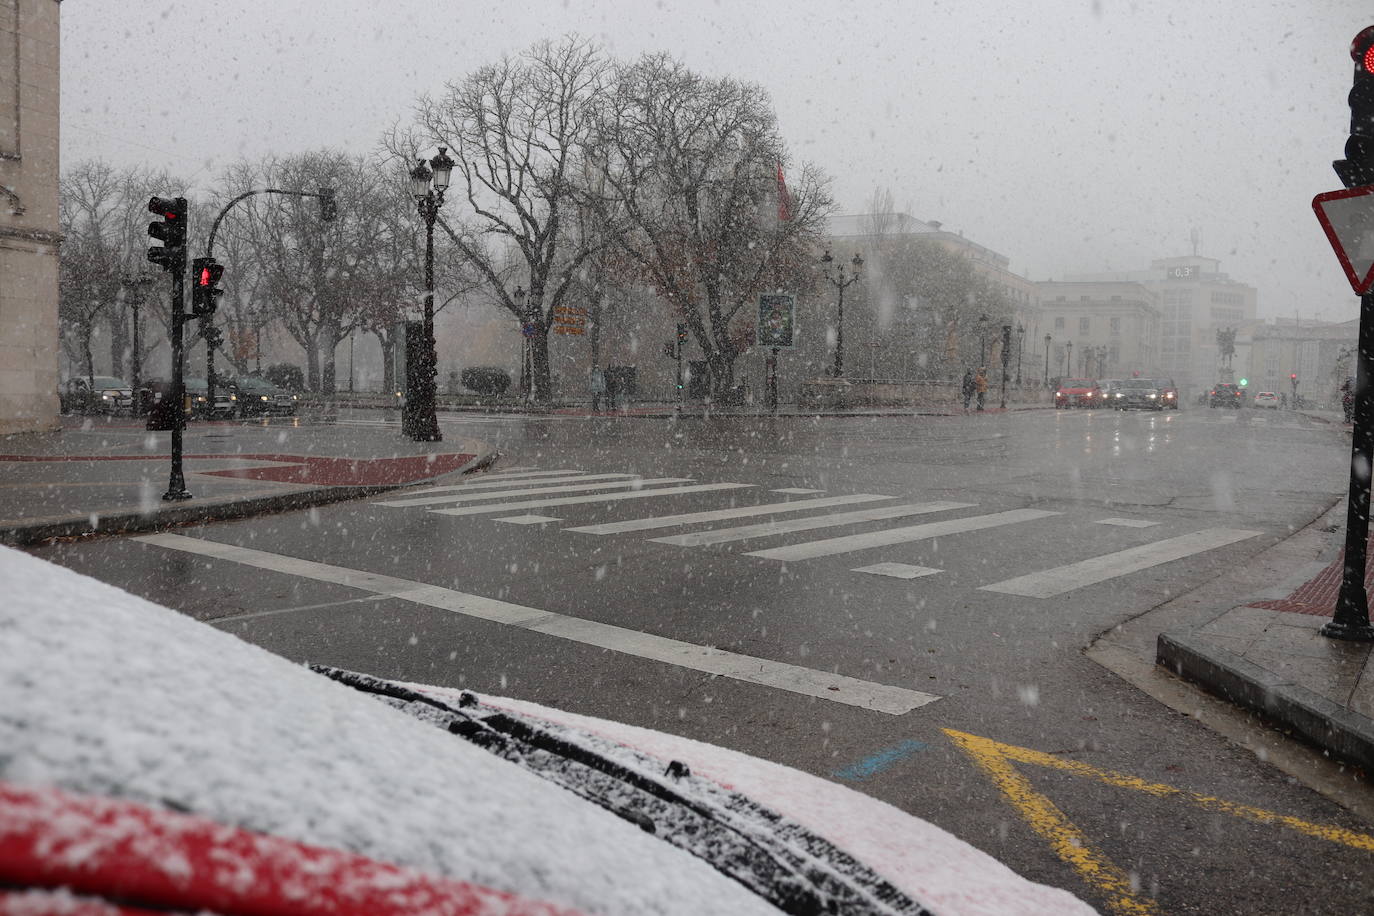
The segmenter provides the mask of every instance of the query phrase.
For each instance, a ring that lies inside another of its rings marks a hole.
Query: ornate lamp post
[[[1049,365],[1050,347],[1052,340],[1052,335],[1047,333],[1044,338],[1045,344],[1045,359],[1044,384],[1046,388],[1050,387]]]
[[[843,377],[844,318],[843,305],[845,288],[859,280],[864,261],[857,252],[851,261],[852,275],[847,277],[843,263],[838,265],[827,249],[820,261],[825,278],[838,289],[837,324],[837,332],[833,376],[837,378]]]
[[[1017,370],[1015,382],[1016,388],[1020,389],[1022,385],[1022,363],[1024,344],[1025,328],[1020,322],[1016,325],[1017,343]]]
[[[437,353],[434,332],[434,227],[455,162],[448,156],[446,147],[440,147],[438,153],[427,165],[421,158],[410,174],[411,192],[426,230],[425,269],[425,293],[423,317],[424,353],[420,365],[407,369],[410,375],[403,430],[412,441],[440,441],[442,437],[437,424],[436,400]]]
[[[155,282],[152,277],[142,274],[125,277],[125,283],[131,293],[129,305],[132,313],[131,384],[134,399],[133,409],[136,416],[140,411],[139,392],[142,386],[141,341],[140,309],[144,303],[146,290]]]
[[[986,360],[986,330],[989,317],[984,313],[979,316],[978,321],[980,344],[980,352],[979,367],[985,366]]]
[[[1072,373],[1072,341],[1068,341],[1066,345],[1065,369],[1064,374],[1066,377]]]

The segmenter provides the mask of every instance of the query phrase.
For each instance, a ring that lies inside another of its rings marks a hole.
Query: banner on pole
[[[789,349],[794,346],[795,328],[795,297],[789,294],[765,294],[759,296],[759,315],[756,327],[756,342],[759,347]]]

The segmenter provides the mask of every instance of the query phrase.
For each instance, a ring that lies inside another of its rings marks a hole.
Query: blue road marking
[[[883,750],[857,763],[837,771],[833,775],[839,778],[852,781],[863,781],[889,768],[901,760],[917,752],[928,749],[929,745],[925,743],[908,739],[892,747]]]

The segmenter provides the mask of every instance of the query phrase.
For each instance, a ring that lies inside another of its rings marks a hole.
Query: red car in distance
[[[1105,406],[1106,402],[1104,392],[1096,380],[1081,378],[1066,378],[1061,380],[1055,394],[1055,408],[1086,407]]]

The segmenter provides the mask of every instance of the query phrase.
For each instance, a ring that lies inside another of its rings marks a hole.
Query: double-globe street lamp
[[[864,261],[857,252],[851,261],[852,274],[846,278],[844,264],[835,261],[827,248],[820,261],[824,278],[838,289],[836,342],[834,363],[832,375],[837,378],[843,377],[844,317],[843,306],[845,288],[859,280]]]
[[[1050,345],[1052,341],[1052,335],[1047,333],[1044,338],[1045,344],[1045,359],[1044,384],[1046,388],[1050,387],[1050,370],[1049,366],[1050,350]]]
[[[441,441],[436,412],[437,355],[434,331],[434,227],[455,162],[447,154],[447,148],[439,146],[439,152],[427,163],[421,158],[410,172],[411,192],[426,230],[425,270],[425,293],[423,315],[424,350],[419,365],[413,366],[408,362],[407,394],[403,419],[403,433],[414,441]]]

